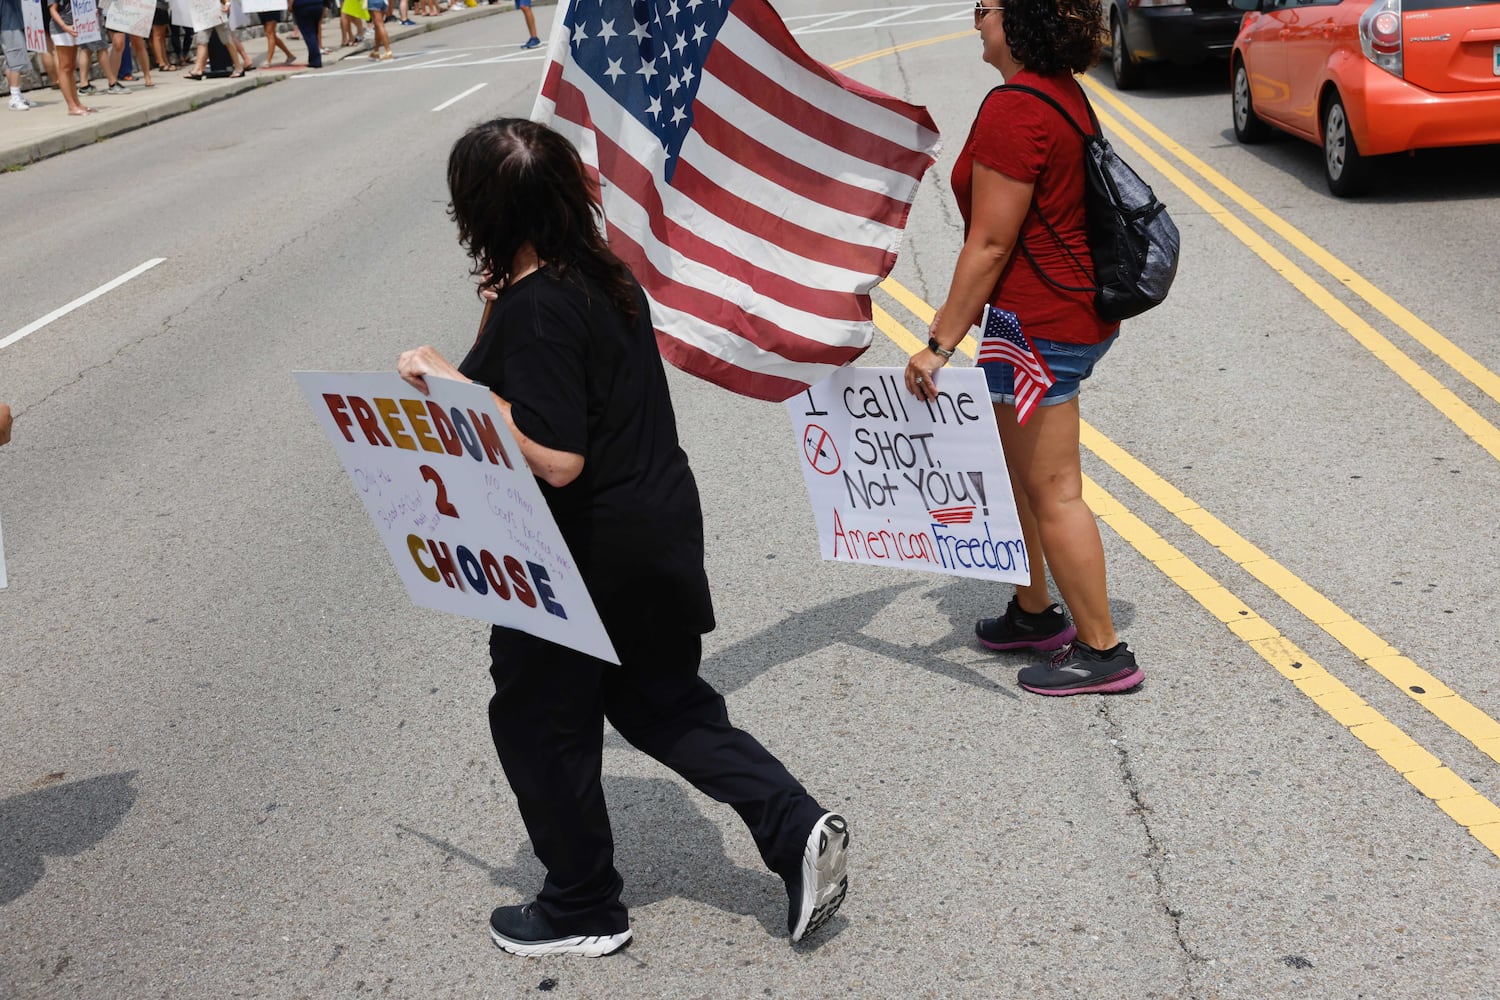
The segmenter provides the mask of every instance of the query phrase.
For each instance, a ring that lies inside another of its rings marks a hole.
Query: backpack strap
[[[1099,125],[1091,104],[1084,95],[1085,103],[1094,132],[1090,133],[1084,131],[1065,108],[1049,94],[1028,86],[1017,84],[1003,84],[992,89],[986,100],[996,92],[1007,90],[1029,94],[1049,104],[1073,129],[1085,143],[1099,135]],[[1042,269],[1022,238],[1018,237],[1018,246],[1037,274],[1050,285],[1064,291],[1098,293],[1099,285],[1072,286],[1055,280]],[[1071,260],[1080,273],[1091,276],[1090,270],[1070,248],[1057,230],[1041,211],[1033,197],[1032,209],[1057,244]]]

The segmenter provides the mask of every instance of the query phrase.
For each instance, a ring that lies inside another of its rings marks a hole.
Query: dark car
[[[1214,58],[1228,61],[1243,14],[1232,7],[1229,0],[1111,0],[1106,6],[1110,41],[1111,65],[1116,86],[1123,91],[1142,85],[1146,64],[1160,62],[1189,67]]]

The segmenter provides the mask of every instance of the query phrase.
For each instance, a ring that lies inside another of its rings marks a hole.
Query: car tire
[[[1350,128],[1347,114],[1340,95],[1333,90],[1324,103],[1322,119],[1323,147],[1325,174],[1330,192],[1337,197],[1345,198],[1356,196],[1364,191],[1370,174],[1370,161],[1358,149]]]
[[[1236,59],[1234,65],[1232,89],[1232,112],[1234,132],[1237,140],[1243,144],[1256,144],[1266,141],[1271,135],[1271,127],[1256,114],[1246,68],[1242,60]]]
[[[1132,57],[1125,39],[1121,17],[1117,9],[1112,10],[1110,22],[1111,67],[1115,84],[1118,90],[1131,90],[1140,87],[1144,75],[1142,65]]]

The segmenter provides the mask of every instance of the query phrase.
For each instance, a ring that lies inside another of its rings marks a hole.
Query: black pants
[[[310,3],[303,2],[295,4],[292,8],[293,18],[308,50],[308,67],[313,68],[322,68],[321,50],[317,40],[317,33],[323,10],[321,3]],[[271,25],[266,30],[272,30],[275,26]]]
[[[824,811],[776,758],[747,733],[730,725],[723,697],[698,675],[702,638],[695,634],[654,634],[647,640],[618,643],[623,666],[617,667],[525,634],[496,627],[491,636],[492,675],[497,686],[488,711],[494,743],[537,857],[548,871],[537,905],[560,932],[610,935],[628,927],[627,912],[619,898],[623,883],[614,865],[614,845],[601,785],[603,723],[606,718],[631,744],[671,768],[705,794],[734,808],[747,826],[768,868],[780,874],[799,864],[806,837]]]

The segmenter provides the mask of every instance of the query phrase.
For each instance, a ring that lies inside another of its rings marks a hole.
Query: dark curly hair
[[[1105,35],[1101,0],[1003,0],[1003,25],[1007,42],[1014,58],[1026,69],[1046,75],[1064,72],[1082,73],[1097,62]]]
[[[498,289],[507,285],[516,252],[528,243],[558,279],[578,272],[592,280],[618,310],[633,321],[639,313],[636,285],[626,265],[611,252],[600,229],[601,213],[596,188],[572,143],[549,127],[524,119],[500,118],[471,127],[453,146],[448,162],[449,214],[458,226],[460,241],[472,261],[471,274],[484,277],[487,286]]]

